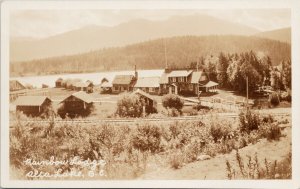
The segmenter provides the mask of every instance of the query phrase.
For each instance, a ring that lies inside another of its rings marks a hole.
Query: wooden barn
[[[84,116],[82,117],[88,116],[91,112],[93,108],[93,99],[90,95],[83,91],[79,91],[70,95],[60,102],[61,106],[58,111],[58,113],[63,119],[67,114],[69,118],[70,117],[73,118],[77,116]]]
[[[58,78],[55,82],[55,87],[58,88],[62,88],[63,86],[63,79],[62,78]]]
[[[139,96],[142,101],[143,101],[144,105],[143,110],[144,114],[156,113],[157,111],[157,101],[149,94],[139,89],[138,89],[131,93],[134,95],[135,95]]]
[[[27,88],[17,80],[10,80],[9,83],[10,91],[14,91],[23,90]]]
[[[16,105],[16,109],[17,113],[18,111],[22,112],[26,115],[31,116],[38,116],[42,114],[51,106],[52,102],[48,97],[44,96],[19,96],[15,102],[13,103]]]

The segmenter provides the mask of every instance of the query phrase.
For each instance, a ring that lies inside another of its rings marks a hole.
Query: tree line
[[[284,90],[291,89],[291,59],[282,60],[278,66],[273,66],[273,63],[270,57],[262,54],[256,53],[253,51],[248,51],[250,52],[234,53],[230,54],[230,53],[225,54],[224,52],[220,52],[218,56],[211,56],[204,58],[202,56],[198,62],[192,62],[189,67],[195,69],[198,67],[198,69],[205,69],[210,79],[219,83],[221,87],[241,92],[246,92],[246,80],[248,77],[248,83],[249,91],[254,91],[260,86],[272,86],[276,90]]]
[[[291,53],[291,48],[290,44],[277,41],[250,36],[242,36],[226,35],[222,36],[214,35],[210,36],[185,36],[165,38],[147,41],[122,47],[105,48],[85,53],[67,56],[53,57],[23,62],[14,62],[10,64],[10,72],[12,76],[33,75],[58,74],[63,73],[73,73],[120,70],[131,70],[135,65],[140,69],[161,69],[165,67],[166,60],[165,57],[165,46],[166,48],[166,55],[168,64],[175,67],[188,67],[192,62],[196,62],[203,56],[203,61],[212,55],[213,58],[218,57],[219,52],[230,53],[230,54],[246,52],[252,50],[255,52],[267,55],[272,59],[272,65],[278,65],[283,59],[290,59]]]

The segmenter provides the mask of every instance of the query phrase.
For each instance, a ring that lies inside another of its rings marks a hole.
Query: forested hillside
[[[10,70],[11,76],[48,74],[63,73],[86,72],[106,71],[117,70],[126,70],[133,69],[134,65],[141,69],[160,69],[165,67],[165,43],[166,45],[166,57],[167,61],[170,66],[183,68],[188,67],[194,62],[205,59],[208,57],[218,57],[220,52],[227,54],[240,53],[248,51],[252,51],[256,53],[260,56],[269,56],[271,60],[272,65],[277,65],[283,60],[291,59],[291,45],[287,43],[255,37],[224,35],[214,35],[212,36],[189,36],[173,37],[169,38],[152,40],[123,47],[101,49],[87,53],[36,60],[24,62],[14,62],[10,64]]]

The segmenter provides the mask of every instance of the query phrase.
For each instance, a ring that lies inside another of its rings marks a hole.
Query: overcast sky
[[[25,10],[27,11],[21,10],[11,12],[10,19],[10,33],[12,37],[35,37],[42,38],[80,28],[89,25],[93,25],[112,26],[135,19],[161,20],[165,20],[173,16],[178,15],[205,14],[219,18],[242,24],[264,31],[287,27],[291,26],[290,9],[252,9],[250,10]]]

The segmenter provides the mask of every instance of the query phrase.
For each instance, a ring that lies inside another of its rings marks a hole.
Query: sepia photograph
[[[108,181],[195,180],[222,180],[227,181],[250,180],[293,180],[292,122],[293,89],[292,84],[292,9],[286,7],[266,8],[187,8],[121,8],[116,6],[107,8],[74,8],[70,9],[56,8],[7,8],[8,12],[2,19],[7,19],[7,53],[1,56],[9,55],[4,63],[8,69],[6,73],[1,64],[1,74],[6,74],[7,91],[0,91],[6,94],[5,116],[1,120],[1,132],[4,125],[7,129],[7,165],[8,181],[54,181]],[[7,120],[7,125],[2,123],[3,119]]]

